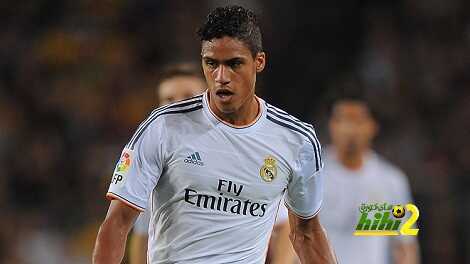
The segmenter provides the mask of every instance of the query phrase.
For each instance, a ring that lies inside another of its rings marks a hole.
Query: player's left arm
[[[304,219],[297,216],[296,214],[289,212],[290,234],[289,236],[293,246],[300,259],[302,264],[333,264],[337,262],[334,252],[327,238],[326,231],[321,225],[318,216],[308,219]]]
[[[420,263],[419,252],[419,245],[416,240],[406,241],[400,240],[396,240],[392,242],[393,250],[393,260],[394,264],[418,264]]]
[[[302,264],[324,264],[337,263],[335,255],[326,235],[326,231],[321,225],[319,221],[318,216],[323,200],[323,182],[324,178],[323,171],[323,165],[321,157],[321,148],[320,144],[316,138],[310,138],[309,140],[305,140],[299,150],[297,160],[295,165],[287,188],[287,192],[285,198],[285,203],[289,211],[290,235],[290,239],[296,252],[300,259]],[[315,132],[309,131],[313,137]]]

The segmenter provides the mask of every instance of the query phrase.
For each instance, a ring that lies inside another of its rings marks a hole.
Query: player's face
[[[166,80],[161,83],[157,89],[157,93],[159,101],[159,105],[165,105],[174,102],[186,99],[201,93],[205,90],[206,83],[200,78],[192,76],[181,76],[179,77],[174,77]]]
[[[246,44],[236,38],[224,37],[207,41],[203,41],[201,54],[202,58],[202,66],[209,90],[211,103],[217,108],[213,110],[219,111],[224,114],[233,114],[251,102],[254,97],[256,77],[256,73],[260,72],[264,69],[265,61],[265,55],[262,51],[253,58],[252,54]]]
[[[377,126],[370,113],[368,108],[364,103],[357,101],[339,101],[334,106],[330,122],[330,134],[333,144],[338,150],[352,155],[362,153],[362,151],[370,147],[371,142],[377,131]]]

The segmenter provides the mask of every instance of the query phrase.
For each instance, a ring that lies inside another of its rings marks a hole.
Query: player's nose
[[[230,78],[228,69],[223,65],[221,65],[216,69],[215,74],[215,81],[220,84],[223,85],[230,83]]]

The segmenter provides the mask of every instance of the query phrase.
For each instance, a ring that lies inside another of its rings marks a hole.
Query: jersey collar
[[[228,123],[216,116],[210,108],[208,98],[208,90],[203,95],[203,108],[206,115],[212,124],[216,127],[234,132],[235,133],[246,133],[254,130],[258,128],[265,119],[266,117],[266,104],[264,100],[256,96],[256,98],[259,104],[260,110],[258,115],[255,120],[251,123],[247,125],[243,126],[236,126]]]

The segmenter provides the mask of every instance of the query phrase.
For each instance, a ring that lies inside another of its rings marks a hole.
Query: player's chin
[[[236,109],[238,104],[237,103],[237,99],[235,95],[231,95],[229,96],[215,96],[215,102],[219,109],[220,110],[225,113],[228,112],[234,112]]]
[[[225,114],[231,114],[235,112],[236,112],[237,108],[236,103],[232,101],[216,101],[216,105],[220,112],[224,113]]]

